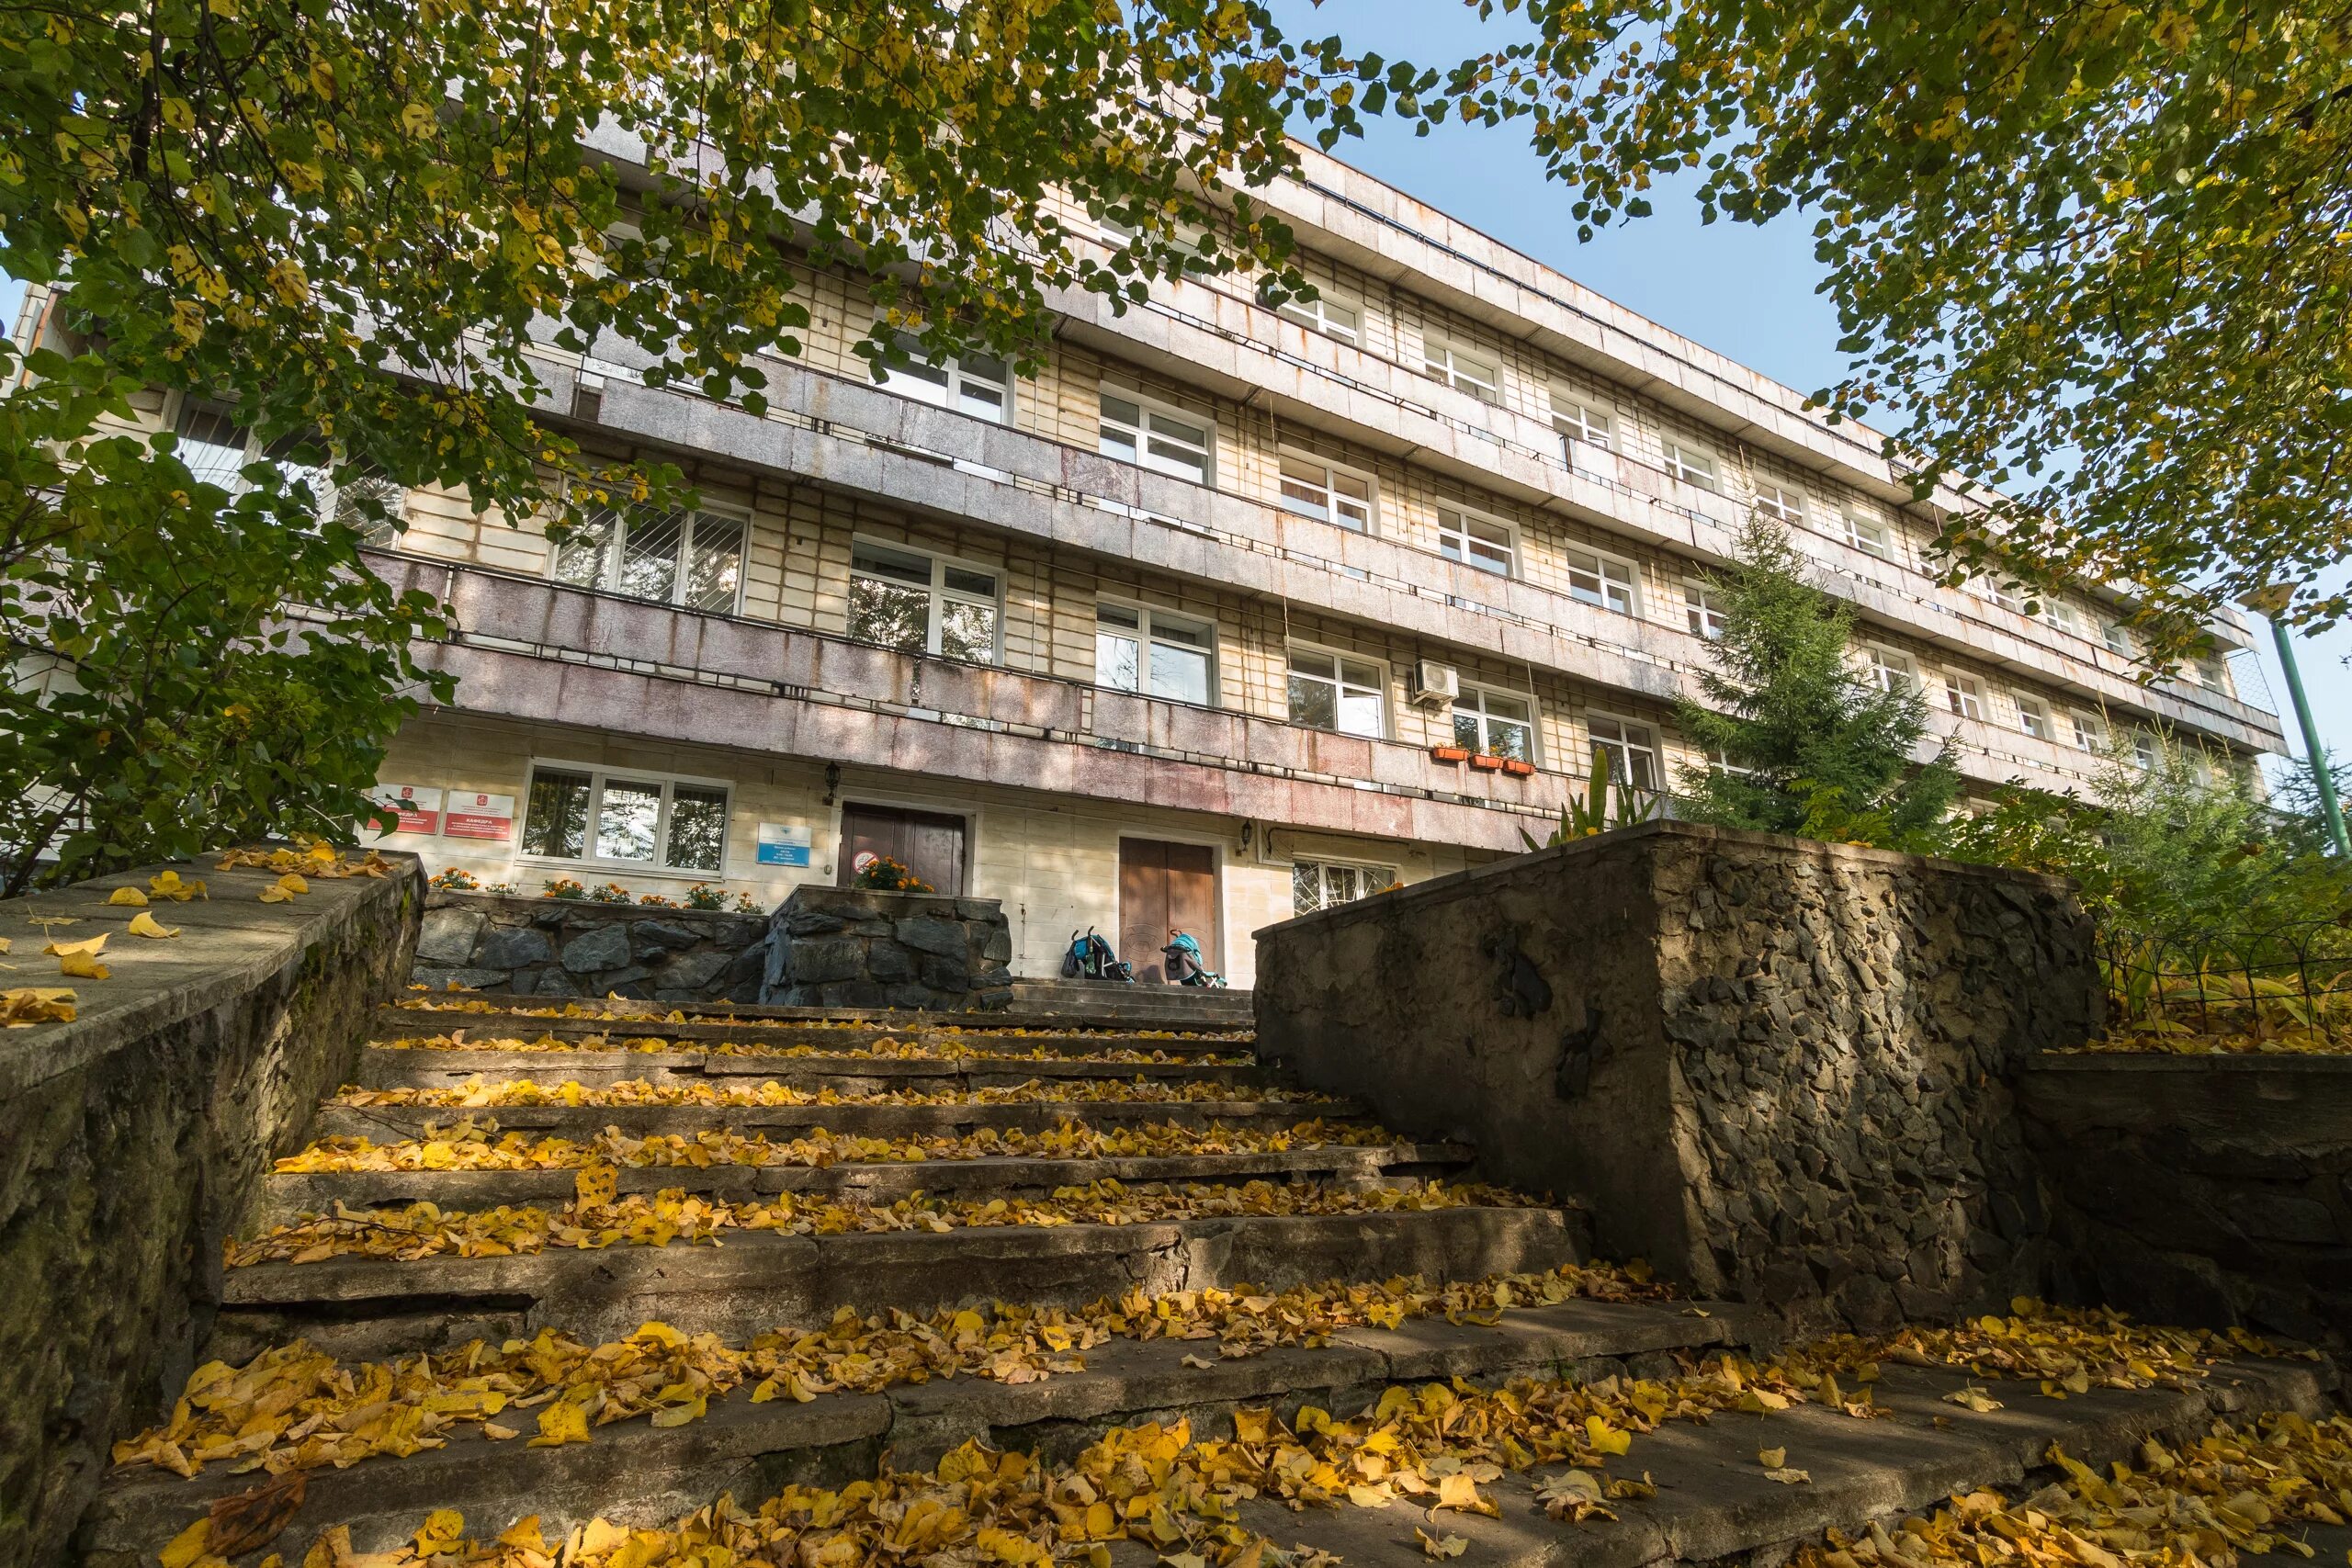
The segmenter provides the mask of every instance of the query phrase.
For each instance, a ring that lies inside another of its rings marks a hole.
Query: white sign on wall
[[[385,832],[435,835],[439,829],[445,792],[441,788],[409,784],[379,783],[369,792],[369,798],[395,814],[398,820]]]
[[[514,796],[466,791],[450,791],[440,833],[444,838],[506,841],[512,838]]]
[[[797,823],[761,822],[757,829],[757,862],[763,865],[806,867],[811,863],[811,830],[808,825]]]

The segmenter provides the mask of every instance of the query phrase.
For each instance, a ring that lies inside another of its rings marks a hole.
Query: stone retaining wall
[[[1012,999],[1011,931],[999,900],[804,886],[794,891],[773,918],[761,1001],[771,1005],[912,1009],[952,1011],[1004,1009]]]
[[[74,1021],[0,1032],[0,1565],[57,1562],[107,1461],[109,1443],[164,1414],[184,1384],[219,1299],[223,1243],[247,1214],[273,1158],[300,1147],[316,1101],[353,1077],[368,1018],[405,982],[424,888],[414,857],[393,854],[399,874],[386,880],[311,878],[310,892],[287,904],[258,902],[270,874],[177,868],[209,884],[210,900],[158,906],[153,912],[179,937],[148,941],[122,931],[138,910],[105,903],[116,886],[143,886],[157,867],[0,904],[0,921],[15,939],[13,984],[71,984],[81,1010]],[[107,980],[57,981],[28,914],[69,918],[59,940],[108,933]]]
[[[417,952],[416,981],[439,990],[454,983],[468,988],[550,997],[619,996],[663,1001],[758,1001],[768,933],[765,915],[434,890],[429,897]]]
[[[1876,1326],[2005,1301],[2041,1281],[2048,1217],[2010,1086],[2031,1053],[2085,1040],[2100,1015],[2088,924],[2064,882],[1879,852],[1658,821],[1495,863],[1261,930],[1256,1001],[1260,1049],[1320,1089],[1363,1097],[1398,1132],[1470,1140],[1494,1179],[1589,1203],[1604,1255],[1645,1258],[1693,1290],[1769,1304],[1800,1321]]]
[[[2107,1302],[2151,1320],[2250,1328],[2341,1346],[2352,1340],[2352,1058],[2274,1056],[2215,1057],[2097,1054],[2046,1056],[2030,1065],[2020,1085],[2027,1133],[2057,1191],[2057,1292],[2070,1300]]]

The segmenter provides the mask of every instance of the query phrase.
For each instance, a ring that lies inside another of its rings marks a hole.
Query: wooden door
[[[1206,968],[1221,969],[1217,948],[1217,886],[1214,851],[1206,846],[1123,838],[1120,846],[1120,958],[1129,962],[1138,981],[1162,982],[1167,978],[1161,951],[1178,929],[1190,934],[1200,946]]]
[[[897,859],[941,895],[960,896],[965,889],[967,821],[963,817],[858,804],[843,804],[837,886],[850,886],[861,864],[876,856]]]

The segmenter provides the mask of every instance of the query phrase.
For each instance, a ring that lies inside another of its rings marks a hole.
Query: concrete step
[[[1047,1053],[1080,1056],[1123,1049],[1180,1056],[1249,1055],[1252,1043],[1248,1029],[1204,1031],[1151,1031],[1140,1028],[1080,1030],[1048,1027],[1021,1030],[941,1025],[933,1016],[915,1015],[899,1023],[885,1025],[708,1021],[671,1021],[544,1018],[512,1012],[431,1016],[431,1026],[419,1028],[418,1012],[387,1007],[371,1015],[369,1039],[385,1041],[460,1034],[468,1040],[504,1039],[621,1042],[650,1037],[694,1046],[733,1043],[750,1048],[810,1047],[848,1052],[885,1042],[922,1045],[938,1052]]]
[[[274,1547],[294,1560],[324,1528],[346,1524],[358,1551],[386,1551],[413,1535],[424,1513],[457,1507],[479,1540],[536,1512],[549,1540],[594,1517],[633,1527],[655,1527],[702,1506],[725,1491],[749,1508],[788,1480],[840,1484],[869,1474],[885,1449],[899,1468],[924,1469],[967,1438],[1065,1461],[1112,1427],[1188,1416],[1205,1433],[1237,1407],[1270,1405],[1290,1414],[1307,1403],[1347,1412],[1374,1400],[1388,1384],[1462,1377],[1487,1383],[1518,1375],[1592,1377],[1659,1372],[1672,1353],[1739,1343],[1739,1309],[1715,1307],[1706,1315],[1671,1306],[1581,1301],[1508,1313],[1495,1327],[1419,1319],[1396,1330],[1342,1329],[1324,1348],[1278,1348],[1247,1359],[1219,1359],[1214,1340],[1115,1340],[1083,1353],[1084,1370],[1018,1385],[967,1378],[902,1385],[876,1394],[838,1393],[753,1404],[741,1386],[698,1420],[664,1431],[639,1418],[595,1428],[590,1444],[536,1450],[460,1427],[445,1448],[310,1472],[302,1510]],[[160,1548],[212,1502],[253,1483],[217,1463],[187,1481],[151,1468],[119,1472],[102,1494],[88,1529],[93,1568],[147,1568]]]
[[[1635,1439],[1610,1473],[1651,1478],[1655,1498],[1611,1503],[1619,1521],[1553,1522],[1534,1499],[1539,1487],[1565,1465],[1506,1475],[1480,1490],[1500,1508],[1498,1518],[1450,1510],[1432,1517],[1413,1506],[1295,1511],[1260,1500],[1242,1504],[1238,1519],[1287,1547],[1295,1542],[1338,1554],[1351,1568],[1429,1568],[1414,1528],[1464,1540],[1461,1568],[1639,1568],[1660,1563],[1775,1563],[1832,1528],[1853,1534],[1872,1519],[1892,1520],[1946,1503],[1954,1494],[1992,1485],[2018,1497],[2060,1476],[2048,1456],[2053,1446],[2096,1470],[2129,1459],[2148,1437],[2173,1443],[2202,1436],[2215,1418],[2289,1409],[2314,1417],[2332,1407],[2333,1386],[2314,1363],[2250,1360],[2219,1366],[2207,1381],[2178,1391],[2098,1389],[2060,1401],[2039,1397],[2030,1384],[1971,1379],[1946,1371],[1888,1366],[1874,1389],[1889,1417],[1858,1421],[1810,1404],[1768,1415],[1721,1413],[1703,1425],[1674,1421]],[[1809,1472],[1805,1484],[1770,1482],[1757,1456],[1766,1448],[1785,1448],[1787,1466]],[[1943,1396],[1970,1382],[1991,1393],[2005,1407],[1980,1415],[1945,1402]],[[1113,1552],[1121,1568],[1144,1568],[1152,1555],[1122,1542]]]
[[[820,1128],[848,1135],[905,1137],[963,1134],[981,1130],[1046,1132],[1068,1120],[1104,1128],[1161,1122],[1197,1129],[1215,1123],[1254,1129],[1285,1127],[1314,1119],[1340,1123],[1359,1123],[1366,1114],[1357,1102],[1277,1098],[1236,1098],[1204,1100],[1038,1100],[908,1104],[879,1100],[795,1105],[620,1105],[504,1104],[469,1109],[447,1106],[357,1106],[331,1101],[322,1106],[311,1129],[317,1138],[365,1136],[380,1143],[424,1137],[428,1125],[446,1127],[464,1117],[498,1129],[580,1140],[615,1126],[631,1136],[693,1134],[718,1126],[788,1137]]]
[[[620,1195],[673,1190],[735,1202],[785,1192],[885,1205],[921,1193],[956,1198],[1045,1197],[1060,1189],[1109,1179],[1132,1186],[1150,1183],[1224,1185],[1255,1180],[1309,1181],[1351,1189],[1453,1176],[1468,1165],[1471,1151],[1460,1145],[1400,1143],[1377,1146],[1331,1146],[1250,1153],[1081,1158],[991,1157],[871,1163],[620,1167],[614,1172]],[[577,1168],[502,1170],[430,1170],[283,1173],[267,1176],[253,1223],[256,1229],[292,1223],[303,1215],[334,1213],[338,1202],[353,1208],[397,1208],[429,1201],[447,1210],[479,1212],[503,1205],[560,1208],[573,1197]]]
[[[1252,992],[1232,987],[1187,987],[1156,984],[1015,978],[1012,1012],[1045,1017],[1074,1017],[1098,1014],[1125,1019],[1150,1016],[1180,1020],[1252,1020]]]
[[[1461,1206],[1324,1215],[1259,1214],[1111,1224],[1013,1225],[810,1235],[727,1230],[719,1245],[615,1246],[597,1250],[560,1247],[499,1257],[399,1259],[345,1255],[304,1264],[266,1263],[228,1269],[209,1356],[240,1363],[269,1346],[301,1337],[339,1358],[370,1359],[480,1338],[527,1337],[548,1325],[593,1341],[621,1337],[650,1318],[739,1342],[779,1323],[820,1321],[845,1304],[865,1312],[1000,1302],[1074,1308],[1135,1286],[1151,1293],[1246,1283],[1273,1289],[1330,1279],[1419,1274],[1436,1280],[1548,1269],[1587,1258],[1589,1229],[1581,1213],[1555,1208]]]
[[[1281,1073],[1255,1065],[1192,1061],[1126,1062],[1073,1057],[1021,1058],[961,1057],[787,1056],[678,1051],[647,1052],[583,1047],[537,1051],[377,1046],[362,1049],[357,1082],[367,1088],[452,1087],[472,1078],[570,1078],[592,1086],[642,1078],[655,1084],[714,1081],[773,1081],[812,1092],[828,1089],[845,1094],[869,1094],[899,1089],[966,1089],[1016,1087],[1033,1081],[1212,1083],[1228,1086],[1239,1096],[1274,1089],[1285,1082]]]
[[[616,998],[562,999],[505,993],[468,993],[454,1006],[448,997],[435,997],[436,1005],[402,1007],[401,1011],[445,1021],[507,1012],[546,1020],[570,1018],[641,1021],[650,1027],[675,1013],[689,1021],[861,1023],[900,1029],[930,1025],[988,1028],[1046,1026],[1071,1029],[1130,1026],[1137,1017],[1164,1018],[1171,1030],[1250,1028],[1254,1013],[1249,991],[1075,982],[1015,981],[1015,1002],[1006,1009],[982,1012],[948,1012],[903,1010],[780,1007],[722,1003],[662,1003]]]

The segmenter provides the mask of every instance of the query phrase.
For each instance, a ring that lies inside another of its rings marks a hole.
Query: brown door
[[[837,886],[849,886],[862,865],[875,857],[896,859],[942,895],[959,896],[964,892],[966,820],[963,817],[856,804],[843,805]]]
[[[1216,944],[1216,878],[1214,852],[1205,846],[1123,838],[1120,844],[1120,958],[1129,962],[1138,981],[1165,981],[1163,949],[1176,930],[1189,933],[1201,947],[1204,965],[1211,970],[1221,969]]]

